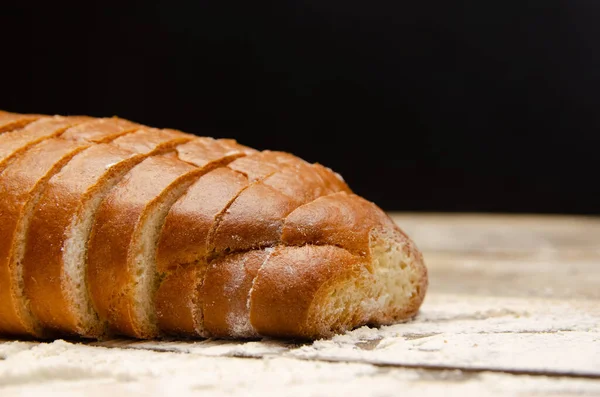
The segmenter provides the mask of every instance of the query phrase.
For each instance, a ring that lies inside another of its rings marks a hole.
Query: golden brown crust
[[[227,164],[236,159],[247,155],[254,152],[252,149],[242,146],[231,140],[226,140],[222,141],[204,137],[200,137],[193,140],[188,143],[177,148],[178,157],[183,161],[190,163],[199,167],[218,167]]]
[[[308,315],[316,295],[320,288],[329,281],[337,277],[344,277],[360,265],[360,258],[343,249],[329,245],[325,246],[316,246],[307,245],[300,247],[292,247],[280,246],[275,249],[268,260],[260,269],[250,293],[250,322],[259,334],[267,336],[286,337],[312,337],[312,324],[307,324]]]
[[[216,218],[221,212],[247,184],[247,178],[241,174],[226,168],[218,168],[200,177],[187,191],[170,210],[165,222],[157,250],[157,270],[162,273],[181,264],[187,264],[207,257],[207,238]]]
[[[50,139],[39,144],[28,150],[0,174],[0,189],[3,193],[0,197],[0,212],[2,219],[0,226],[0,333],[9,334],[23,334],[40,335],[30,316],[29,311],[16,290],[15,279],[19,259],[17,251],[23,237],[21,232],[26,226],[24,216],[30,210],[34,200],[44,187],[48,179],[53,175],[76,154],[89,146],[85,143],[58,139]]]
[[[69,117],[55,116],[42,118],[29,124],[21,129],[5,133],[0,136],[0,171],[12,160],[30,147],[46,139],[49,139],[60,135],[70,127],[89,120],[87,117]]]
[[[6,132],[25,127],[28,124],[44,116],[42,115],[37,115],[19,114],[2,111],[0,111],[0,134]]]
[[[199,293],[206,268],[203,266],[186,266],[184,267],[179,267],[166,276],[159,288],[156,295],[156,305],[158,324],[160,330],[166,334],[191,337],[204,337],[209,336],[203,331],[202,320],[201,305],[199,301]]]
[[[25,291],[30,301],[32,312],[45,327],[66,332],[75,332],[80,330],[71,309],[71,303],[62,287],[63,267],[63,247],[69,237],[68,231],[74,219],[79,218],[84,204],[113,177],[123,173],[139,161],[139,157],[133,153],[108,144],[104,144],[92,147],[81,153],[68,163],[60,172],[51,179],[48,186],[35,210],[29,229],[25,255],[22,263],[25,275]]]
[[[74,316],[73,307],[61,283],[72,281],[63,281],[63,248],[68,238],[71,224],[82,216],[83,206],[114,178],[122,175],[149,155],[171,148],[180,138],[166,137],[162,143],[155,146],[153,151],[135,153],[121,148],[116,144],[99,144],[88,149],[74,157],[60,172],[51,179],[34,212],[30,226],[23,266],[25,274],[25,291],[30,301],[32,312],[45,327],[69,333],[85,334],[91,331],[82,329],[78,319]],[[107,136],[121,135],[121,122],[115,128],[106,122],[94,129],[94,137],[100,137],[99,128],[106,128]]]
[[[176,131],[162,130],[147,128],[137,129],[136,127],[135,132],[120,134],[125,130],[119,130],[117,137],[112,144],[126,150],[137,153],[146,153],[151,152],[158,147],[165,146],[165,142],[170,147],[175,147],[183,144],[193,139],[195,139],[193,135],[181,133]],[[96,140],[103,140],[100,136],[96,136]],[[109,137],[114,139],[114,134]]]
[[[88,122],[72,128],[64,132],[61,137],[67,139],[92,142],[97,143],[105,143],[130,132],[135,131],[143,127],[142,125],[126,120],[115,117],[107,118],[94,119],[88,118]]]
[[[321,197],[297,209],[286,218],[282,234],[282,240],[285,244],[292,245],[314,244],[319,245],[333,245],[345,248],[353,253],[365,256],[369,255],[370,232],[376,227],[393,229],[396,227],[390,218],[382,211],[372,203],[355,195],[341,192],[332,195]]]
[[[204,281],[200,289],[200,297],[199,301],[202,306],[204,325],[207,334],[213,337],[242,337],[246,338],[258,335],[249,322],[250,315],[248,301],[253,282],[260,268],[269,257],[271,253],[271,249],[265,250],[255,250],[226,256],[218,259],[211,263],[204,277]]]
[[[263,151],[239,159],[229,164],[229,168],[244,174],[251,183],[260,180],[280,170],[277,164],[281,162],[280,158],[288,155],[283,153],[277,152]]]
[[[311,165],[290,154],[278,152],[264,152],[239,159],[230,164],[231,168],[248,176],[249,180],[254,182],[241,191],[217,222],[209,241],[209,249],[218,253],[251,249],[277,244],[281,237],[281,228],[287,215],[301,205],[312,201],[321,196],[333,193],[346,188],[344,183],[324,182],[324,178],[331,178],[325,169],[318,172]]]
[[[281,233],[281,226],[286,215],[296,208],[296,202],[273,188],[259,181],[250,185],[242,191],[227,210],[217,226],[213,235],[209,236],[209,250],[219,253],[231,251],[236,251],[267,246],[271,245],[279,241]]]
[[[112,330],[120,334],[136,337],[150,337],[134,317],[136,301],[133,289],[135,284],[134,264],[137,254],[139,228],[151,214],[160,198],[172,188],[200,175],[201,169],[179,160],[176,155],[170,154],[148,158],[132,169],[110,193],[97,211],[94,227],[89,240],[87,275],[89,292],[95,308],[101,318],[109,323]]]
[[[329,191],[334,192],[341,192],[352,193],[351,189],[350,189],[341,176],[330,169],[320,164],[316,163],[313,166],[313,170],[319,175],[325,186]]]
[[[321,288],[324,294],[328,294],[327,284],[334,289],[339,285],[359,279],[359,273],[368,278],[374,270],[373,247],[379,244],[395,244],[402,248],[408,265],[413,269],[411,282],[416,285],[416,292],[406,306],[393,311],[387,309],[383,312],[349,312],[339,323],[333,324],[334,328],[306,322],[311,309],[308,301],[291,311],[286,312],[285,317],[295,324],[288,329],[280,329],[280,318],[270,321],[261,317],[265,312],[253,312],[253,322],[263,323],[259,331],[263,335],[304,337],[309,338],[328,335],[333,331],[367,323],[369,319],[376,324],[390,323],[413,316],[421,305],[426,288],[426,272],[421,255],[414,245],[383,211],[372,203],[355,195],[342,192],[320,198],[296,209],[286,219],[281,240],[283,244],[302,246],[339,247],[334,252],[350,261],[352,256],[355,265],[351,268],[336,269],[336,275],[318,282],[312,278],[313,274],[300,274],[292,268],[300,265],[300,260],[287,258],[290,272],[277,270],[273,272],[271,281],[287,287],[286,294],[276,295],[268,288],[255,290],[272,266],[268,260],[254,281],[253,297],[257,299],[267,299],[260,294],[271,294],[265,308],[271,305],[285,307],[290,305],[287,294],[291,296],[299,289],[301,295],[311,302],[326,301],[329,297],[319,295],[315,290],[310,293],[303,282]],[[239,272],[234,276],[228,269],[240,267],[244,253],[226,257],[209,268],[202,291],[207,290],[206,296],[217,296],[223,292],[219,288],[241,277]],[[216,329],[219,335],[253,336],[252,332],[237,333],[221,319]],[[330,264],[315,262],[314,272],[330,272],[329,268],[338,266],[339,260],[332,260]],[[217,312],[222,311],[221,318],[233,316],[225,304],[219,304]],[[244,291],[249,292],[253,282],[248,280],[238,292],[243,297]],[[238,323],[243,323],[243,311],[237,310]],[[284,248],[276,248],[277,257]],[[246,272],[243,277],[251,277]],[[367,284],[373,283],[365,278]]]
[[[16,115],[0,111],[0,134],[0,150],[0,168],[10,166],[0,177],[0,188],[10,189],[10,194],[0,197],[0,210],[11,213],[0,232],[0,286],[0,332],[40,334],[42,330],[28,315],[24,300],[14,293],[13,241],[21,212],[32,212],[23,261],[24,289],[32,312],[44,330],[98,337],[100,331],[85,321],[68,293],[74,282],[65,269],[65,257],[71,230],[91,214],[95,217],[88,254],[87,283],[98,312],[117,332],[136,337],[155,337],[158,330],[142,320],[133,292],[135,284],[134,263],[142,251],[142,227],[161,207],[163,212],[192,181],[199,178],[168,212],[158,244],[156,262],[147,258],[142,260],[161,281],[152,307],[146,310],[164,333],[193,336],[248,337],[260,335],[308,338],[320,337],[371,321],[376,324],[391,323],[415,315],[427,290],[427,272],[419,250],[379,207],[353,194],[341,177],[321,164],[310,164],[290,154],[270,151],[259,152],[230,140],[194,137],[175,130],[156,130],[120,118],[94,119],[79,117]],[[377,287],[363,291],[370,299],[387,286],[376,279],[380,259],[400,272],[406,266],[411,298],[397,307],[369,306],[352,308],[340,318],[321,319],[322,306],[334,301],[331,293],[367,280]],[[46,147],[42,160],[27,170],[33,153]],[[37,188],[42,195],[38,204],[28,211],[29,198]],[[91,199],[107,197],[97,214]],[[383,259],[388,246],[396,256]],[[87,241],[86,227],[81,227],[83,241]],[[107,191],[128,172],[115,189]],[[160,154],[174,148],[173,154]],[[151,225],[161,225],[161,218]]]
[[[127,251],[127,258],[116,258],[108,252],[102,255],[102,247],[113,252],[120,253],[114,247],[131,241],[132,237],[122,235],[123,230],[127,231],[127,224],[136,224],[135,219],[131,219],[132,213],[140,217],[144,210],[122,211],[126,204],[138,200],[150,200],[150,196],[137,195],[135,199],[134,194],[142,189],[138,185],[128,189],[132,196],[122,192],[123,186],[118,186],[109,197],[115,197],[115,203],[111,203],[111,210],[103,211],[110,201],[106,200],[97,217],[95,230],[90,241],[89,266],[90,284],[101,286],[103,288],[91,288],[94,303],[101,317],[107,320],[116,332],[137,337],[148,337],[149,330],[143,329],[131,315],[135,301],[129,292],[134,282],[128,266],[121,265],[131,259],[131,253]],[[221,142],[210,138],[195,138],[189,142],[177,147],[178,162],[182,164],[192,163],[198,167],[193,169],[196,176],[225,165],[235,159],[245,155],[250,150],[232,141]],[[102,282],[91,281],[104,276],[109,277],[112,283],[110,288],[105,288]],[[140,175],[137,179],[145,183],[150,176],[145,173],[141,173],[139,165],[132,172],[140,171]],[[158,182],[168,175],[156,175],[158,183],[152,184],[159,189],[167,189]],[[124,223],[119,225],[116,221],[124,211],[128,214],[128,218],[121,217]],[[217,172],[208,176],[207,180],[214,182],[214,175],[224,176],[222,172]],[[158,251],[165,253],[164,247],[169,245],[169,241],[163,241]],[[203,193],[204,189],[201,182],[193,191]],[[93,260],[92,246],[95,252],[100,252]],[[169,230],[169,221],[162,227]],[[145,163],[152,163],[154,159],[148,159]],[[184,282],[173,279],[173,283]],[[211,196],[218,201],[221,197]],[[159,170],[162,165],[158,165],[155,172]],[[195,228],[202,227],[201,222]],[[168,321],[163,315],[163,322]],[[159,195],[156,190],[153,195]],[[202,215],[208,215],[205,210]],[[114,241],[114,236],[120,236]],[[181,231],[181,224],[177,227]],[[174,244],[181,243],[175,240]],[[180,204],[179,208],[185,210]]]

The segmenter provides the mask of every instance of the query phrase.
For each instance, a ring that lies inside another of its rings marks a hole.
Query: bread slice
[[[36,115],[18,114],[2,111],[0,111],[0,134],[17,129],[20,129],[24,127],[28,124],[44,116],[41,115]]]
[[[84,117],[69,117],[55,116],[53,117],[45,117],[30,123],[22,129],[14,130],[0,135],[0,172],[13,160],[18,157],[18,155],[37,143],[50,138],[58,136],[70,127],[81,123],[90,120],[90,118]]]
[[[276,166],[268,161],[275,162],[277,154],[272,155],[261,152],[248,152],[248,156],[240,157],[224,168],[219,168],[202,176],[170,210],[165,222],[158,245],[157,256],[157,269],[161,282],[156,295],[156,308],[159,327],[165,334],[193,336],[208,336],[204,329],[202,307],[198,293],[208,264],[208,258],[214,254],[214,235],[219,222],[239,195],[254,183],[276,172]]]
[[[422,302],[427,288],[427,276],[422,256],[410,239],[375,205],[357,196],[344,193],[336,193],[316,200],[294,211],[286,220],[282,236],[283,246],[278,247],[258,272],[249,295],[250,322],[258,334],[272,336],[293,335],[304,338],[326,337],[365,324],[389,324],[414,316]]]
[[[113,332],[140,338],[155,337],[159,332],[154,302],[159,281],[155,261],[156,249],[163,224],[172,205],[201,174],[222,166],[244,154],[235,143],[203,139],[195,140],[176,149],[180,157],[198,166],[194,167],[172,156],[150,158],[134,168],[110,194],[100,207],[90,241],[88,257],[88,274],[89,288],[93,303],[101,318],[108,322]],[[127,212],[120,211],[123,206],[130,208]],[[148,184],[148,180],[153,180],[153,184]]]
[[[99,208],[89,243],[87,274],[88,286],[93,305],[99,315],[100,319],[108,322],[111,332],[141,338],[151,338],[158,334],[153,301],[155,278],[155,256],[156,242],[168,211],[171,206],[200,174],[201,169],[179,160],[176,155],[172,154],[149,158],[131,170],[107,197]],[[128,211],[120,211],[125,206]]]
[[[29,223],[35,207],[49,179],[59,171],[74,156],[95,142],[103,142],[112,140],[128,132],[140,128],[138,124],[116,119],[91,119],[67,129],[59,138],[48,139],[36,144],[15,159],[0,176],[0,185],[6,187],[6,194],[0,200],[0,213],[6,214],[0,228],[2,239],[0,246],[0,321],[0,332],[15,334],[27,334],[42,337],[42,329],[32,315],[23,291],[23,275],[21,264]],[[128,143],[142,142],[146,146],[156,140],[165,137],[158,133],[152,134],[145,133],[141,138],[139,133],[132,133],[130,137],[119,139],[120,146],[127,150]],[[71,139],[60,139],[64,137]]]
[[[84,336],[96,336],[104,330],[95,327],[98,322],[88,298],[85,282],[85,263],[88,236],[93,225],[95,213],[102,200],[129,170],[149,156],[166,151],[190,139],[179,134],[162,132],[156,137],[157,131],[143,130],[135,133],[142,144],[138,146],[132,145],[127,135],[107,144],[98,144],[78,154],[55,175],[51,178],[32,215],[22,264],[24,273],[24,291],[29,300],[31,311],[45,329]],[[151,146],[146,142],[154,142]],[[136,148],[140,151],[130,151]]]
[[[297,207],[321,196],[340,191],[350,191],[344,183],[326,183],[324,179],[326,172],[315,171],[312,165],[290,154],[278,152],[263,152],[237,160],[230,165],[231,168],[248,175],[249,180],[254,182],[238,194],[221,218],[217,219],[214,231],[209,240],[209,249],[218,254],[225,252],[233,252],[273,245],[279,241],[282,223],[286,216]]]
[[[339,247],[360,260],[359,273],[347,280],[345,275],[332,276],[312,298],[311,307],[301,315],[298,311],[294,323],[297,327],[297,336],[313,338],[319,335],[326,336],[365,324],[388,324],[413,317],[422,303],[427,289],[427,272],[422,255],[415,245],[401,229],[376,205],[358,196],[342,192],[320,198],[299,208],[287,217],[282,234],[282,242],[286,245],[308,246],[313,245]],[[263,294],[266,289],[270,289],[277,266],[272,267],[267,263],[259,272],[251,293],[251,321],[259,333],[277,336],[286,332],[284,327],[280,328],[277,315],[269,316],[264,310],[267,304],[277,304],[279,297],[271,291],[269,300]],[[324,262],[323,267],[329,269],[330,265]],[[352,291],[362,295],[357,297]]]
[[[203,311],[204,299],[210,297],[210,301],[217,307],[220,298],[211,293],[199,295],[189,294],[188,304],[171,305],[172,298],[171,287],[185,283],[200,291],[203,284],[202,280],[194,280],[192,276],[203,278],[212,257],[216,259],[211,268],[231,265],[236,262],[227,258],[222,262],[219,258],[224,254],[263,247],[269,247],[279,243],[283,221],[287,215],[297,207],[318,197],[340,191],[350,190],[340,177],[324,167],[313,165],[287,153],[273,152],[262,152],[235,160],[228,167],[246,176],[246,180],[233,178],[234,173],[222,171],[221,179],[209,174],[202,177],[172,209],[167,218],[158,252],[159,270],[165,279],[156,298],[161,329],[168,333],[190,335],[190,328],[177,327],[183,317],[187,319],[186,324],[194,324],[192,335],[207,336],[225,336],[219,332],[226,327],[212,329],[215,321],[205,324]],[[196,270],[190,271],[178,268],[172,272],[168,270],[188,263]],[[237,193],[233,183],[234,179],[240,181]],[[245,254],[234,256],[245,262]],[[216,315],[222,315],[217,308]]]
[[[0,197],[0,213],[2,217],[0,224],[0,333],[5,334],[41,336],[41,331],[32,317],[27,306],[27,302],[23,294],[23,279],[22,270],[20,265],[26,232],[31,214],[48,180],[66,164],[74,155],[87,148],[89,144],[54,138],[43,142],[26,151],[0,174],[0,189],[3,193]]]
[[[199,178],[175,204],[168,213],[158,244],[157,255],[157,266],[158,278],[162,280],[156,296],[156,305],[158,325],[164,333],[173,335],[206,336],[203,325],[201,306],[197,292],[201,286],[206,266],[206,259],[209,254],[209,236],[217,220],[240,192],[248,186],[247,176],[226,167],[215,169]]]
[[[174,205],[170,210],[166,218],[158,244],[157,255],[157,269],[161,274],[183,265],[192,264],[198,260],[203,260],[209,255],[208,246],[208,236],[218,216],[224,211],[242,189],[249,185],[246,176],[227,167],[221,167],[207,173],[199,178]]]
[[[353,194],[340,192],[322,197],[296,209],[285,220],[279,244],[269,248],[248,251],[219,258],[212,262],[205,273],[196,301],[200,303],[205,334],[220,337],[252,338],[261,335],[312,338],[327,336],[366,324],[388,324],[414,316],[422,302],[427,288],[427,275],[421,254],[407,236],[375,205]]]

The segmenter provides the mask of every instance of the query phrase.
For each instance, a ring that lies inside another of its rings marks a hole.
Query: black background
[[[355,191],[389,210],[590,213],[600,213],[600,180],[597,156],[600,140],[600,3],[595,1],[543,1],[485,2],[422,1],[418,2],[282,1],[271,4],[255,2],[151,1],[132,3],[101,2],[97,5],[0,2],[0,108],[11,111],[105,116],[117,115],[153,126],[177,128],[198,134],[232,138],[256,148],[290,151],[308,160],[320,162],[340,172]]]

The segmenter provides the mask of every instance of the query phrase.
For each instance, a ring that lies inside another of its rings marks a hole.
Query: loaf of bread
[[[24,115],[0,111],[0,335],[41,338],[76,336],[96,339],[118,334],[142,339],[166,336],[195,337],[254,338],[263,336],[308,339],[327,337],[365,324],[375,326],[395,323],[415,316],[423,300],[429,282],[421,253],[403,231],[376,205],[354,194],[338,174],[319,164],[310,164],[288,153],[254,150],[231,140],[200,137],[173,130],[155,129],[115,117],[98,119],[81,116]]]

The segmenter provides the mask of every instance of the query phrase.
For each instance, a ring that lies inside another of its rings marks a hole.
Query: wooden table
[[[93,396],[145,396],[162,394],[191,395],[329,396],[336,395],[385,396],[390,395],[600,395],[600,219],[581,217],[449,215],[422,215],[396,214],[395,218],[424,251],[430,274],[430,290],[419,315],[413,322],[377,329],[362,328],[327,340],[306,344],[272,340],[236,342],[214,340],[141,342],[126,340],[81,343],[61,341],[43,343],[4,341],[0,345],[0,395],[79,395],[84,392]]]

